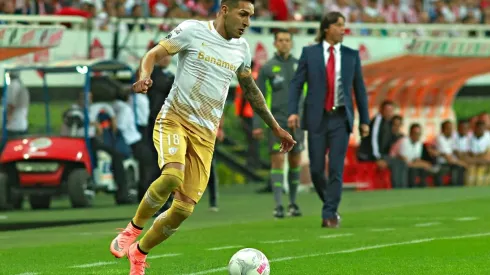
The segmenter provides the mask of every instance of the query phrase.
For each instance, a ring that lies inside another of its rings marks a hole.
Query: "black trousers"
[[[138,185],[138,197],[140,201],[142,199],[146,191],[151,184],[153,180],[151,173],[149,170],[152,164],[152,160],[151,151],[148,145],[143,139],[133,144],[131,144],[131,148],[133,153],[134,158],[138,161],[139,171],[139,176],[140,174]]]
[[[115,181],[118,187],[118,190],[116,194],[116,197],[119,202],[129,202],[128,189],[128,184],[125,171],[123,164],[124,156],[112,147],[104,144],[96,138],[91,138],[90,142],[92,154],[94,158],[95,165],[97,165],[97,153],[98,149],[107,153],[111,156],[112,162],[112,170]]]
[[[316,131],[308,131],[308,146],[310,162],[310,171],[312,180],[319,197],[323,201],[322,218],[327,219],[336,217],[341,199],[344,165],[344,161],[348,147],[349,137],[348,121],[344,108],[340,108],[333,112],[325,112],[322,118],[321,127]],[[329,149],[329,176],[328,181],[325,177],[325,157],[327,149]]]
[[[418,187],[426,187],[427,185],[426,178],[430,173],[424,169],[422,168],[409,168],[408,171],[408,184],[409,188]],[[418,177],[420,180],[418,185],[416,181]]]
[[[466,170],[464,167],[457,165],[449,164],[446,164],[442,165],[440,170],[436,177],[435,185],[438,186],[442,186],[443,184],[443,179],[444,175],[450,174],[451,176],[451,180],[450,185],[453,186],[462,186],[464,185],[465,175]]]

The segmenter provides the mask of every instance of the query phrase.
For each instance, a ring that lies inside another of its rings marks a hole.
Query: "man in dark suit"
[[[310,172],[316,191],[323,202],[322,217],[322,227],[336,228],[339,224],[340,217],[337,212],[341,197],[344,162],[349,140],[349,136],[352,131],[354,114],[352,94],[353,89],[360,116],[360,134],[364,137],[369,134],[369,120],[367,96],[363,79],[360,59],[358,51],[341,45],[345,30],[345,18],[340,12],[328,12],[321,22],[316,44],[303,48],[297,69],[290,86],[288,126],[294,130],[300,127],[308,132],[308,143],[310,163]],[[301,125],[299,117],[299,100],[303,91],[303,86],[305,82],[309,85],[305,101]],[[324,178],[325,156],[328,148],[329,152],[329,179]]]

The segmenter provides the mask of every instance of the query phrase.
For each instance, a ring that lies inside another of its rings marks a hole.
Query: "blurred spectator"
[[[386,100],[381,103],[379,113],[371,120],[370,127],[371,131],[369,137],[365,138],[361,141],[361,147],[357,157],[361,160],[368,161],[374,160],[377,161],[380,167],[385,166],[383,163],[383,156],[388,154],[391,146],[392,131],[391,126],[391,120],[394,114],[394,102]]]
[[[408,166],[408,187],[415,187],[418,179],[420,188],[426,186],[426,178],[433,170],[433,165],[428,161],[422,159],[424,150],[424,146],[421,140],[422,132],[421,124],[415,123],[410,126],[410,131],[408,137],[404,137],[402,142],[400,146],[400,150],[397,154],[397,156],[406,162]]]
[[[448,172],[451,173],[451,185],[455,186],[464,184],[464,175],[467,164],[462,160],[457,157],[454,153],[455,145],[454,147],[455,138],[453,132],[453,125],[451,121],[447,120],[441,124],[441,131],[440,135],[436,138],[436,149],[440,154],[437,160],[438,164],[442,165],[439,177]],[[436,182],[442,183],[442,178],[439,178]]]
[[[460,159],[465,159],[468,157],[470,150],[470,142],[471,138],[470,129],[470,124],[468,120],[462,120],[457,123],[459,124],[458,125],[457,132],[454,137],[454,154]]]

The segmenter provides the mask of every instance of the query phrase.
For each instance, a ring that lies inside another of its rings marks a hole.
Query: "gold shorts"
[[[159,115],[155,123],[153,131],[153,139],[154,145],[158,153],[158,163],[161,170],[167,163],[182,163],[185,167],[183,184],[175,190],[188,197],[197,203],[201,198],[207,186],[209,178],[214,149],[214,144],[201,138],[201,137],[191,132],[179,122],[165,118],[161,119]]]

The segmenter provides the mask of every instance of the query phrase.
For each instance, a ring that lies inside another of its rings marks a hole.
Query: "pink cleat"
[[[144,254],[139,251],[137,247],[138,243],[133,243],[129,248],[127,255],[130,262],[130,271],[129,275],[144,275],[145,273],[145,269],[149,267],[148,263],[146,263],[146,261],[147,255]]]
[[[131,222],[130,222],[125,229],[119,229],[121,231],[115,239],[111,243],[110,250],[113,255],[117,258],[121,258],[125,256],[131,244],[133,244],[140,234],[141,234],[142,230],[138,229],[133,226]]]

